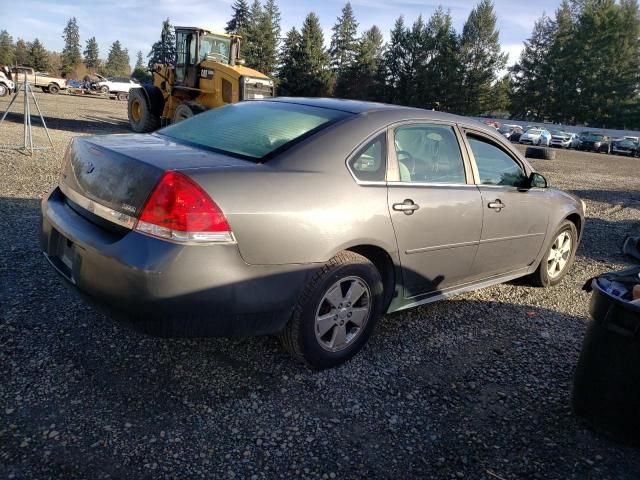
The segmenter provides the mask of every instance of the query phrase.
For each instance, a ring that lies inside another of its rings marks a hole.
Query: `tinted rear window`
[[[255,160],[261,160],[320,130],[350,115],[346,112],[303,105],[273,102],[248,101],[213,109],[189,119],[160,130],[159,134],[221,152]]]

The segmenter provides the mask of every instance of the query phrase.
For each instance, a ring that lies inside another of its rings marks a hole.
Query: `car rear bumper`
[[[152,335],[178,337],[211,336],[237,336],[270,334],[280,331],[288,320],[302,287],[315,270],[314,265],[288,265],[268,266],[248,265],[242,260],[236,244],[205,245],[181,245],[158,239],[133,231],[115,234],[90,222],[68,205],[61,191],[57,187],[42,202],[41,247],[48,261],[82,297],[110,315]]]

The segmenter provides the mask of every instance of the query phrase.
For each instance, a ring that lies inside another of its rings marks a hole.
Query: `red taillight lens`
[[[231,230],[222,211],[199,185],[183,174],[173,171],[168,171],[162,176],[145,205],[136,225],[136,229],[152,235],[177,241],[198,242],[210,242],[233,241]]]

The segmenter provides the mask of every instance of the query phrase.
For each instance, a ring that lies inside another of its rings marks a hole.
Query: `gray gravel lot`
[[[588,223],[575,266],[562,285],[548,290],[529,287],[518,281],[384,318],[367,348],[350,363],[330,371],[312,372],[293,362],[273,338],[170,340],[150,338],[124,328],[76,299],[43,259],[38,244],[39,200],[56,183],[64,150],[70,138],[77,134],[127,132],[125,103],[111,100],[37,94],[55,141],[55,150],[29,157],[12,151],[0,152],[0,478],[331,478],[624,479],[640,478],[640,451],[624,447],[587,430],[569,409],[571,380],[588,317],[588,295],[580,290],[587,278],[623,266],[627,260],[619,253],[623,235],[640,231],[640,160],[573,152],[558,152],[558,160],[532,162],[554,185],[575,192],[588,203]],[[20,142],[21,116],[12,114],[0,130],[0,144]],[[2,112],[8,103],[7,97],[0,99]]]

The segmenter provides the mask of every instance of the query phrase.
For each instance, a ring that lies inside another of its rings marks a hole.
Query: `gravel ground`
[[[571,380],[588,317],[588,295],[580,290],[586,278],[623,266],[626,260],[619,252],[623,235],[640,230],[640,160],[562,151],[556,161],[533,161],[555,186],[574,191],[588,203],[588,223],[574,268],[559,287],[541,290],[513,282],[384,318],[367,348],[351,362],[334,370],[313,373],[293,362],[273,338],[174,340],[153,339],[125,329],[74,298],[42,257],[37,243],[39,198],[56,183],[62,155],[70,138],[76,134],[126,132],[126,103],[111,100],[37,94],[56,147],[31,157],[12,151],[0,151],[0,375],[0,475],[4,478],[333,478],[610,479],[640,478],[640,452],[590,432],[570,411]],[[12,114],[0,128],[0,144],[21,141],[21,116]],[[0,99],[2,112],[8,103],[7,97]]]

